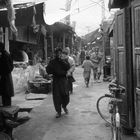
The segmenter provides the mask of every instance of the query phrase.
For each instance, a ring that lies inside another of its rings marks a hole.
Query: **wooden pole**
[[[5,44],[5,50],[10,53],[9,48],[9,36],[8,27],[6,27],[5,30],[5,42],[4,40]]]
[[[53,37],[53,31],[51,31],[51,42],[52,52],[54,55],[54,43],[53,40],[54,42]]]
[[[44,37],[44,46],[45,58],[46,63],[48,61],[47,56],[47,40],[45,36]]]
[[[63,36],[63,50],[65,47],[65,38],[66,36],[64,31]]]

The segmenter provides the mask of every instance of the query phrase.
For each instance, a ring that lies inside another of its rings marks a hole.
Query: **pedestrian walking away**
[[[13,81],[11,73],[14,67],[13,65],[13,61],[10,54],[4,49],[4,44],[2,43],[0,43],[0,94],[2,97],[2,105],[5,106],[11,106],[11,97],[14,96],[14,92]]]
[[[68,112],[67,106],[69,103],[69,95],[67,87],[67,76],[66,78],[67,73],[70,68],[70,65],[66,59],[62,57],[62,49],[60,48],[56,48],[55,53],[55,58],[50,61],[46,68],[46,71],[48,74],[52,74],[53,76],[52,90],[54,106],[56,111],[57,112],[56,117],[57,118],[61,117],[61,112],[63,107],[64,112],[67,114]]]
[[[85,50],[82,48],[80,55],[80,64],[82,64],[85,59]]]
[[[91,72],[91,70],[94,66],[90,59],[90,56],[86,56],[86,61],[85,59],[82,65],[83,70],[84,68],[83,75],[86,87],[90,86],[89,85],[90,78]]]

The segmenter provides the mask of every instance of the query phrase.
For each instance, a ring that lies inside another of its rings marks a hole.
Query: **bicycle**
[[[106,121],[109,126],[111,126],[112,134],[112,140],[122,140],[121,127],[120,118],[121,120],[120,115],[120,111],[118,106],[122,103],[122,99],[119,98],[118,95],[119,94],[123,92],[124,92],[125,89],[124,88],[113,83],[111,83],[110,82],[109,87],[110,94],[106,94],[102,96],[98,99],[96,104],[97,110],[102,119]],[[107,105],[107,110],[105,110],[105,105]],[[102,107],[103,104],[103,109]],[[105,101],[107,102],[104,102]]]

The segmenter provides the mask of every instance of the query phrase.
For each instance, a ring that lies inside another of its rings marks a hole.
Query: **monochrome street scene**
[[[139,39],[140,35],[139,26],[140,22],[139,18],[140,12],[140,1],[136,0],[127,0],[123,1],[119,0],[0,0],[0,140],[140,140],[140,59],[140,43]]]

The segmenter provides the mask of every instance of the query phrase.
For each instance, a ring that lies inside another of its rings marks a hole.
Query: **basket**
[[[29,92],[34,93],[39,93],[37,94],[42,93],[46,94],[50,92],[51,92],[51,87],[52,83],[50,79],[49,81],[46,82],[42,81],[44,82],[38,81],[30,81],[28,82],[28,86]]]

